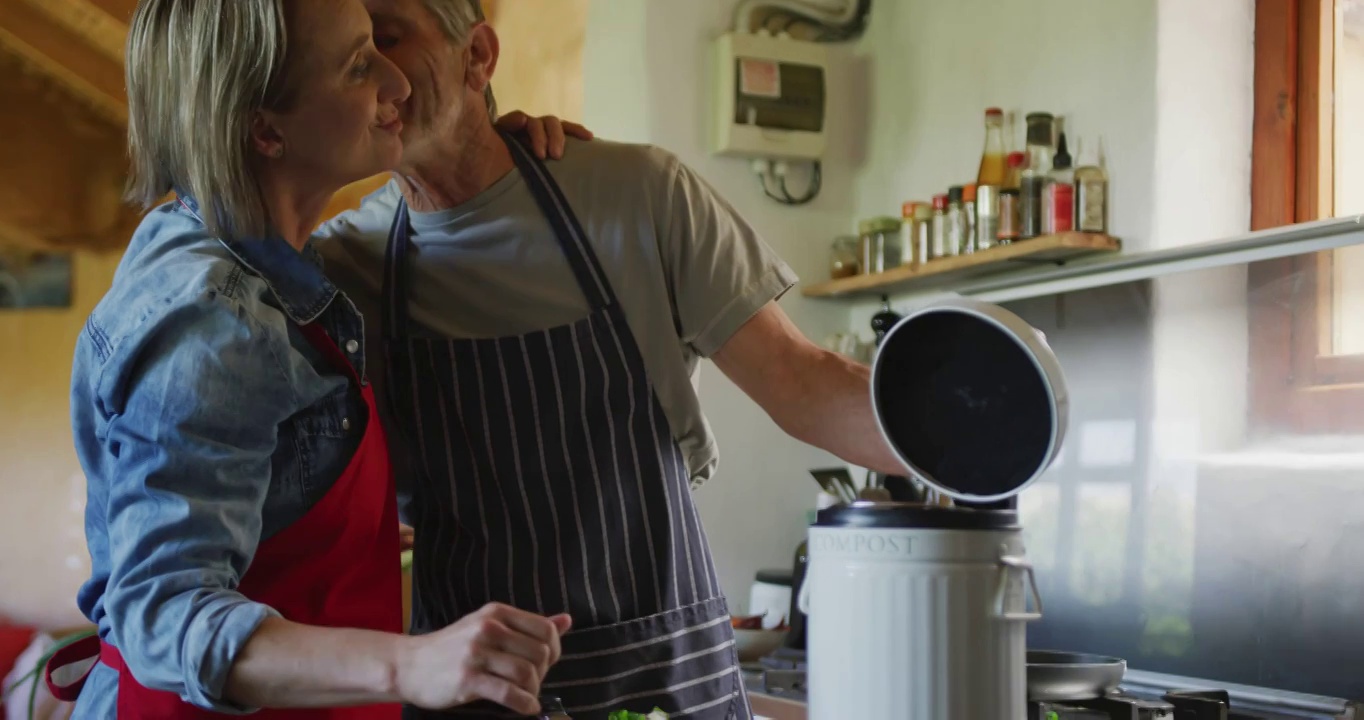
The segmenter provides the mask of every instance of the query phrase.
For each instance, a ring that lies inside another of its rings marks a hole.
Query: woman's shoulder
[[[97,336],[109,354],[121,347],[131,348],[156,341],[160,333],[190,334],[212,328],[211,332],[250,337],[252,344],[288,343],[282,313],[267,302],[268,286],[246,268],[232,252],[187,212],[170,203],[150,210],[134,234],[107,293],[95,307],[87,323],[87,331]]]

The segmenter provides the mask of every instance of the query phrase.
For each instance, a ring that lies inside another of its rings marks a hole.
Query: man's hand
[[[565,150],[566,136],[571,136],[584,140],[593,140],[593,134],[581,124],[561,120],[554,116],[532,117],[519,110],[500,116],[494,125],[498,128],[511,133],[524,133],[530,139],[533,152],[539,158],[561,159]]]
[[[415,540],[415,531],[413,527],[403,524],[399,524],[400,542],[400,552],[404,552],[413,549]]]
[[[400,695],[407,703],[426,709],[442,710],[482,700],[493,701],[521,715],[536,715],[540,709],[538,698],[541,684],[549,668],[558,661],[561,653],[560,636],[572,626],[569,616],[561,615],[550,618],[494,603],[435,633],[413,637],[399,662],[397,680]]]

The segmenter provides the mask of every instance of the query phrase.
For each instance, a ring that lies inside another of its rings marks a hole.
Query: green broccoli
[[[622,710],[614,712],[609,715],[608,720],[669,720],[669,715],[656,707],[651,713],[647,714],[634,713],[626,710]]]

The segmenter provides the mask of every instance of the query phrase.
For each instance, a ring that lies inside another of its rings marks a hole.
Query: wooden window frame
[[[1333,129],[1334,113],[1324,106],[1334,94],[1335,0],[1256,0],[1251,229],[1259,230],[1332,217],[1334,204]],[[1364,355],[1331,355],[1333,252],[1318,253],[1250,265],[1250,416],[1252,429],[1260,435],[1364,432]]]

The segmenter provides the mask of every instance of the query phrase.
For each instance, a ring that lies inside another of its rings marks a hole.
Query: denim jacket
[[[145,687],[172,692],[196,706],[224,712],[247,712],[222,700],[228,669],[252,632],[272,611],[235,591],[260,542],[303,516],[346,468],[365,429],[367,415],[359,391],[306,341],[297,325],[318,320],[364,378],[363,318],[322,273],[320,259],[310,245],[300,254],[280,238],[227,242],[209,235],[190,200],[187,208],[176,201],[151,211],[133,237],[109,290],[90,316],[78,340],[74,359],[71,400],[76,450],[88,480],[85,528],[94,571],[77,595],[80,609],[121,653],[135,678]],[[114,718],[118,674],[99,663],[88,680],[76,709],[77,718]]]

